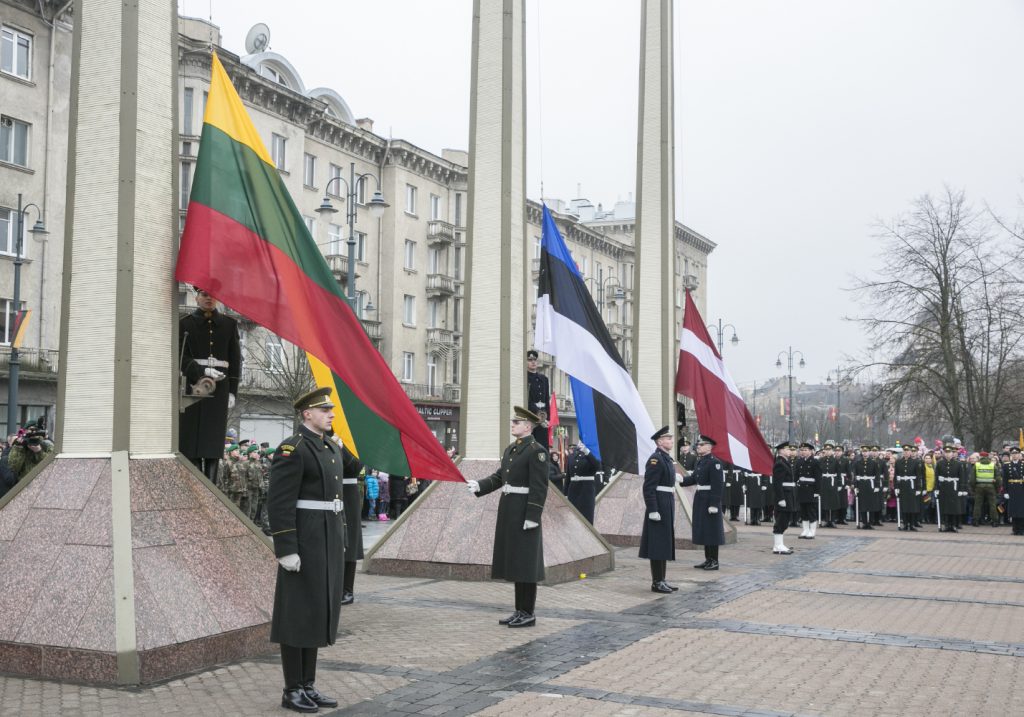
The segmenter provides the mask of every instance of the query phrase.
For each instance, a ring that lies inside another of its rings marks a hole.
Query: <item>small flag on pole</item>
[[[12,332],[11,344],[13,348],[20,349],[22,345],[31,313],[32,309],[26,309],[18,312],[16,315]]]

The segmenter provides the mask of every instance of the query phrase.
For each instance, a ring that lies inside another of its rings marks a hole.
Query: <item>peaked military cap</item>
[[[304,394],[294,401],[293,405],[296,411],[300,412],[312,408],[333,408],[334,405],[330,398],[332,390],[330,387],[322,387]]]
[[[943,450],[947,450],[956,451],[957,447],[953,444],[951,443],[947,443],[943,446]]]
[[[514,406],[514,414],[516,418],[526,420],[536,424],[542,423],[539,416],[525,408],[518,406]]]
[[[826,441],[823,446],[823,449],[834,449],[836,448],[835,444],[831,441]]]
[[[904,444],[902,448],[903,448],[904,451],[912,451],[916,450],[916,446],[908,444]]]
[[[661,437],[669,434],[669,426],[665,425],[657,431],[651,436],[651,440],[656,440]]]
[[[537,359],[539,356],[538,351],[534,349],[529,349],[526,354],[527,359]]]
[[[1008,450],[1010,454],[1021,453],[1021,452],[1020,448],[1016,447],[1012,447]]]
[[[815,450],[815,446],[812,443],[808,442],[802,442],[799,447],[802,448],[806,448],[811,450]]]
[[[791,445],[789,441],[785,441],[775,446],[775,450],[778,451],[787,448]]]
[[[699,444],[708,444],[713,446],[717,444],[713,439],[701,433],[697,442]]]

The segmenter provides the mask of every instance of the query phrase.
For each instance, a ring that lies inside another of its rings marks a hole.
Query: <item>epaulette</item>
[[[296,436],[290,437],[284,442],[279,445],[278,450],[282,457],[289,457],[291,454],[302,440],[303,436],[300,434]],[[288,442],[293,438],[296,438],[293,444]]]
[[[649,463],[651,465],[656,465],[658,464],[658,460],[656,458],[652,458]]]

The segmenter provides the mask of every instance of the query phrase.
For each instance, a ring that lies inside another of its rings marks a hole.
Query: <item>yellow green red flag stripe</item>
[[[176,280],[198,285],[229,307],[299,347],[324,366],[317,385],[333,385],[352,446],[366,465],[398,474],[438,480],[463,480],[461,475],[416,410],[363,329],[310,234],[218,57],[214,55],[211,81],[194,179],[176,270]]]

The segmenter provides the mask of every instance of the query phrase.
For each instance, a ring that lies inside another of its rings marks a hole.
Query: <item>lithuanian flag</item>
[[[176,270],[176,280],[199,286],[221,302],[317,358],[330,369],[361,458],[371,467],[402,466],[395,473],[429,479],[462,481],[461,476],[363,330],[309,232],[218,57],[214,53],[211,82],[192,190]]]

